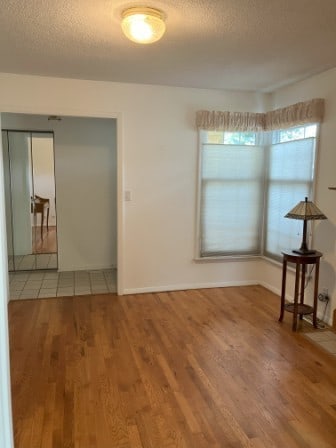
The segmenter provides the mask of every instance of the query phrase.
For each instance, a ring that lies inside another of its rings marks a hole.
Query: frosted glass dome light
[[[127,38],[136,43],[147,44],[158,41],[163,35],[166,29],[164,18],[164,14],[160,11],[156,9],[147,7],[135,7],[124,10],[122,14],[122,21],[121,26],[123,31]]]

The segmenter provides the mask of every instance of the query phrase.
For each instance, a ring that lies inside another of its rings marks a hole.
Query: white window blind
[[[314,158],[315,138],[304,138],[301,140],[296,140],[273,144],[270,148],[267,190],[265,229],[265,254],[272,257],[280,257],[281,251],[288,248],[299,247],[302,239],[302,221],[287,219],[283,216],[300,201],[304,200],[306,196],[311,198],[313,181],[314,167]]]
[[[282,250],[300,246],[302,235],[302,221],[283,218],[285,214],[306,197],[312,199],[317,125],[311,124],[287,129],[274,131],[266,136],[251,132],[205,131],[200,133],[201,138],[200,171],[200,227],[198,247],[198,255],[202,257],[210,257],[232,255],[254,255],[263,254],[275,259],[280,259]],[[272,138],[272,144],[267,138]],[[256,144],[263,141],[265,144]]]
[[[210,256],[229,255],[259,254],[261,249],[261,232],[263,204],[264,156],[262,146],[251,145],[249,141],[248,145],[202,144],[201,151],[201,232],[200,251],[202,257]]]

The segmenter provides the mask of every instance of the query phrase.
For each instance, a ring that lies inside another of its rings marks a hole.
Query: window
[[[201,256],[260,254],[261,246],[260,230],[263,211],[264,155],[263,147],[256,145],[256,134],[250,133],[209,132],[202,133],[203,140],[201,147],[201,231],[200,251]]]
[[[281,250],[300,245],[303,222],[284,218],[285,214],[306,196],[311,198],[313,185],[317,125],[308,125],[274,132],[264,138],[260,133],[246,132],[233,132],[201,131],[200,168],[200,230],[199,253],[201,257],[207,257],[233,255],[257,255],[262,253],[275,259],[280,257]],[[272,140],[268,145],[259,143],[263,138]]]
[[[315,158],[315,145],[317,129],[316,124],[278,131],[272,133],[272,143],[269,148],[268,167],[268,173],[266,187],[265,237],[264,253],[269,256],[279,258],[282,250],[286,248],[299,247],[302,239],[302,221],[287,219],[283,216],[300,201],[307,197],[312,198]]]

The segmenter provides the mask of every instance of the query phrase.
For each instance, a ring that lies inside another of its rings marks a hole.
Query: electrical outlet
[[[324,296],[328,296],[328,288],[322,288],[322,293]]]
[[[320,301],[328,303],[329,302],[328,289],[326,288],[322,288],[322,292],[318,294],[318,298]]]

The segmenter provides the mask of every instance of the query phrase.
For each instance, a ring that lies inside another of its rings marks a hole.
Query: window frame
[[[225,260],[244,259],[263,258],[276,263],[281,262],[281,255],[273,257],[271,254],[265,252],[267,202],[269,179],[269,170],[270,166],[269,161],[271,148],[272,144],[281,143],[280,137],[276,143],[273,137],[278,134],[280,136],[281,131],[285,131],[301,127],[306,128],[313,125],[316,125],[316,132],[314,144],[313,164],[312,171],[313,175],[311,185],[311,200],[314,200],[316,188],[316,175],[318,170],[319,154],[320,132],[321,128],[320,123],[305,123],[307,124],[298,125],[288,128],[271,131],[259,132],[255,132],[256,138],[255,145],[260,145],[264,146],[265,155],[264,156],[263,204],[261,221],[260,238],[260,254],[223,254],[202,256],[201,252],[202,246],[202,215],[202,146],[205,142],[204,135],[210,131],[200,129],[198,133],[198,149],[197,168],[196,227],[194,251],[194,260],[199,261],[208,261]],[[313,235],[311,230],[309,233],[309,244],[313,243]],[[227,145],[224,141],[223,135],[223,143],[217,143]],[[311,137],[305,135],[304,139]],[[244,133],[237,130],[237,133]],[[226,131],[219,131],[224,133],[228,131]],[[291,142],[296,140],[287,140]]]
[[[264,219],[264,207],[265,195],[264,191],[265,185],[265,175],[262,180],[263,186],[263,204],[262,208],[263,212],[261,219],[261,229],[259,247],[259,253],[253,254],[228,254],[208,255],[202,256],[202,215],[201,217],[202,209],[202,146],[205,142],[204,135],[210,131],[200,129],[198,133],[198,152],[197,175],[197,195],[196,218],[196,238],[194,260],[199,261],[231,260],[234,259],[244,259],[259,258],[262,256],[263,242],[263,233],[262,231]],[[256,146],[261,146],[263,139],[262,133],[254,132],[247,132],[250,134],[255,134],[255,143],[252,145],[243,145],[247,147]],[[223,136],[223,143],[212,143],[225,146],[232,146],[233,144],[224,143],[224,134]],[[242,134],[245,132],[238,131],[229,133],[237,133]],[[219,131],[224,133],[229,131]],[[240,142],[237,146],[242,146]],[[264,162],[264,168],[265,166],[265,160]]]
[[[321,124],[316,122],[317,123],[309,123],[293,126],[288,128],[271,131],[269,131],[269,136],[267,137],[266,154],[266,166],[267,168],[265,174],[265,192],[264,215],[264,219],[266,222],[267,212],[267,199],[270,182],[269,176],[270,162],[270,154],[272,145],[276,144],[303,140],[307,138],[314,138],[313,159],[311,190],[308,197],[313,201],[315,200],[316,186],[316,175],[318,170],[319,156],[319,148],[320,138]],[[285,141],[281,141],[280,134],[282,131],[286,131],[297,128],[306,128],[313,125],[316,126],[316,132],[315,137],[306,136],[306,134],[303,139],[294,139]],[[277,263],[281,263],[282,259],[281,254],[277,255],[273,255],[266,251],[266,241],[267,223],[264,221],[263,228],[263,237],[262,258]],[[313,223],[308,222],[308,244],[310,247],[313,243],[314,236],[312,230]],[[273,137],[274,135],[277,135],[276,142]]]

